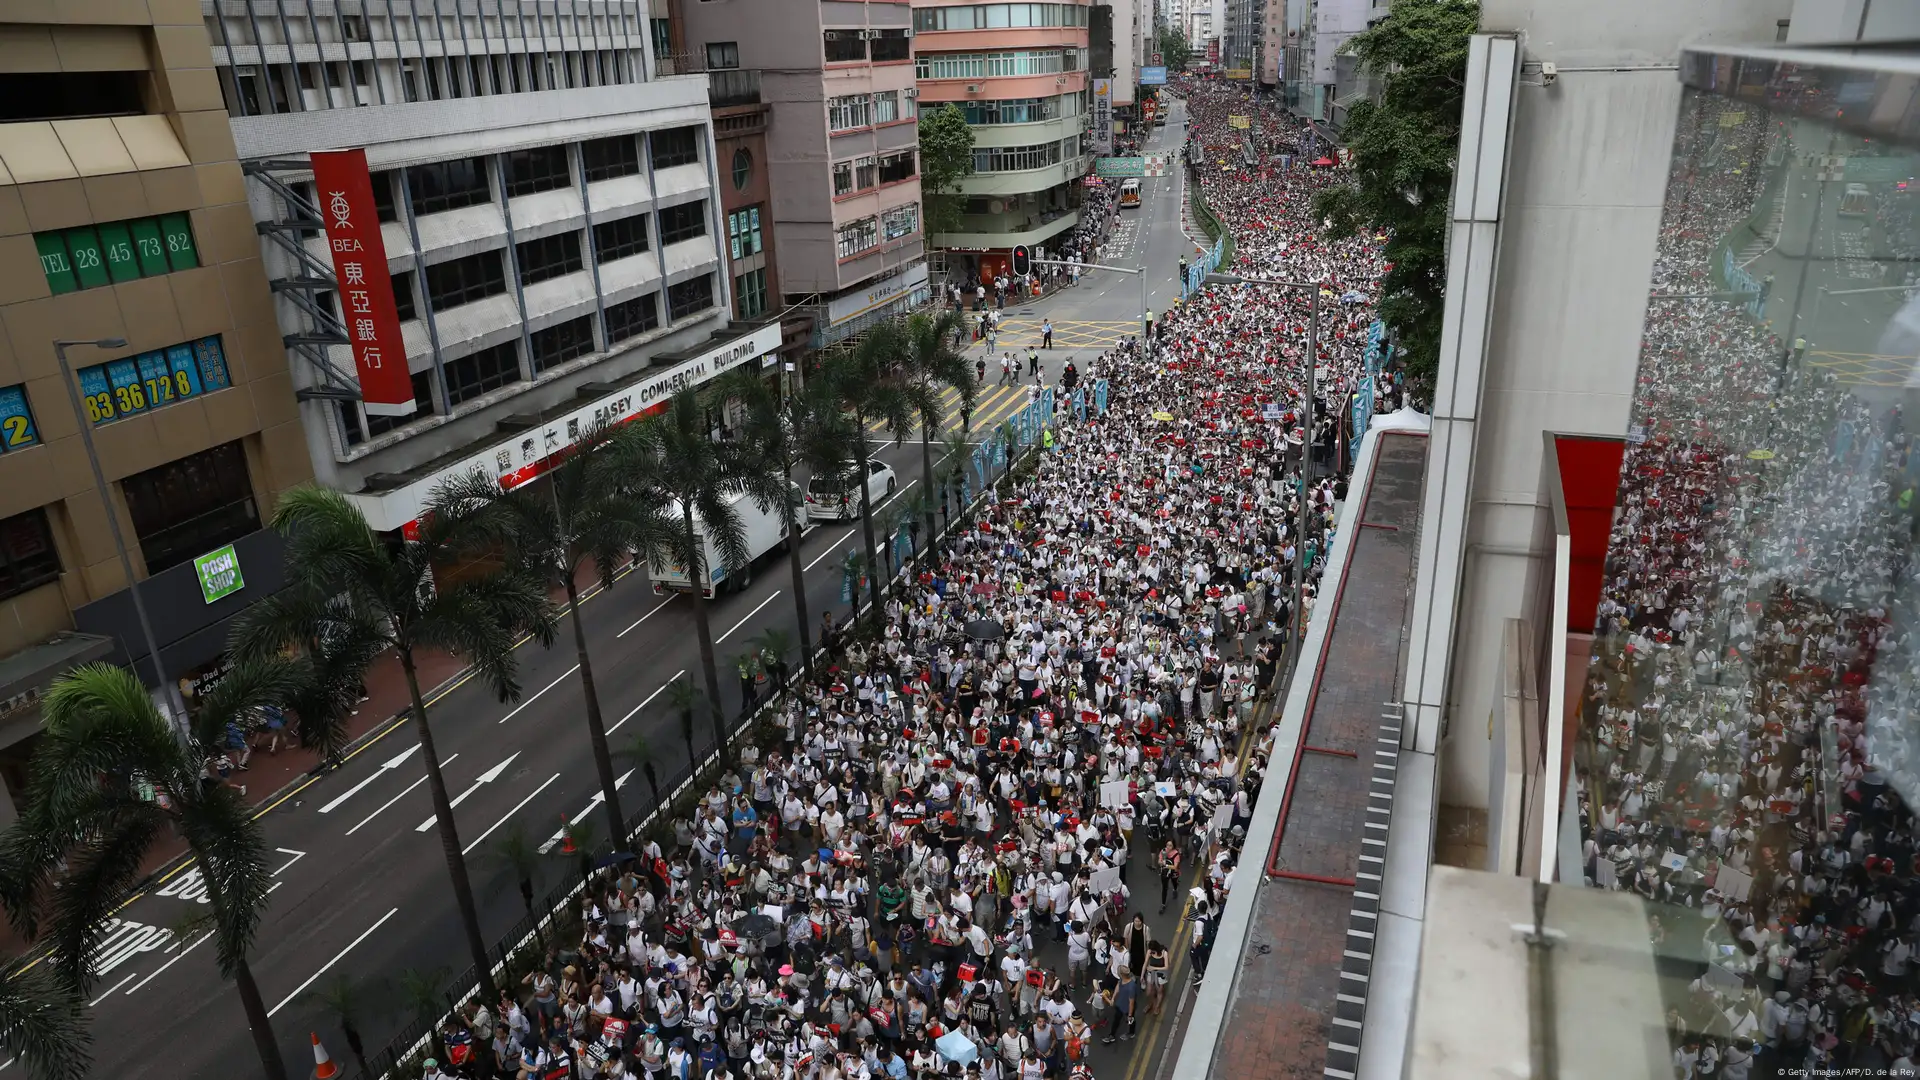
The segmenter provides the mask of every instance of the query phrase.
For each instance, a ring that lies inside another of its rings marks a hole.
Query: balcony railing
[[[715,107],[761,104],[760,69],[711,68],[704,54],[692,53],[670,53],[657,57],[657,65],[662,75],[707,74],[709,81],[710,106]]]

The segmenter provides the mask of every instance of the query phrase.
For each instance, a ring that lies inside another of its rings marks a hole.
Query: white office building
[[[315,473],[322,482],[354,495],[378,529],[403,528],[440,477],[479,467],[522,482],[596,418],[623,419],[658,403],[674,389],[770,355],[780,345],[779,327],[732,324],[707,77],[659,75],[667,25],[643,0],[576,0],[564,5],[504,0],[488,5],[442,0],[218,0],[205,5],[212,48],[247,186]],[[417,404],[411,417],[370,416],[360,403],[306,167],[309,151],[365,148]]]

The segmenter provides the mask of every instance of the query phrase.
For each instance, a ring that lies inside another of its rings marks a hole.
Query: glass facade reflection
[[[1909,427],[1920,431],[1920,225],[1920,68],[1902,54],[1690,53],[1681,60],[1683,90],[1592,662],[1585,687],[1578,754],[1584,870],[1593,883],[1647,897],[1679,1076],[1800,1076],[1805,1068],[1901,1068],[1920,1038],[1917,849],[1910,807],[1920,798],[1920,568],[1913,557],[1920,530],[1920,462]]]

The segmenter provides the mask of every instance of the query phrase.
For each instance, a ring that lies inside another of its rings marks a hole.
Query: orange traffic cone
[[[340,1075],[339,1066],[333,1062],[315,1032],[311,1034],[312,1043],[315,1061],[314,1080],[330,1080]]]
[[[562,822],[562,834],[563,840],[560,850],[562,854],[576,854],[577,850],[571,832],[570,824],[563,815]]]

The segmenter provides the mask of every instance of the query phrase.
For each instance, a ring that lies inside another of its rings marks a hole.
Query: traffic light
[[[1016,277],[1029,275],[1032,271],[1032,261],[1030,249],[1025,245],[1017,245],[1012,248],[1011,255],[1011,264],[1012,272]]]

